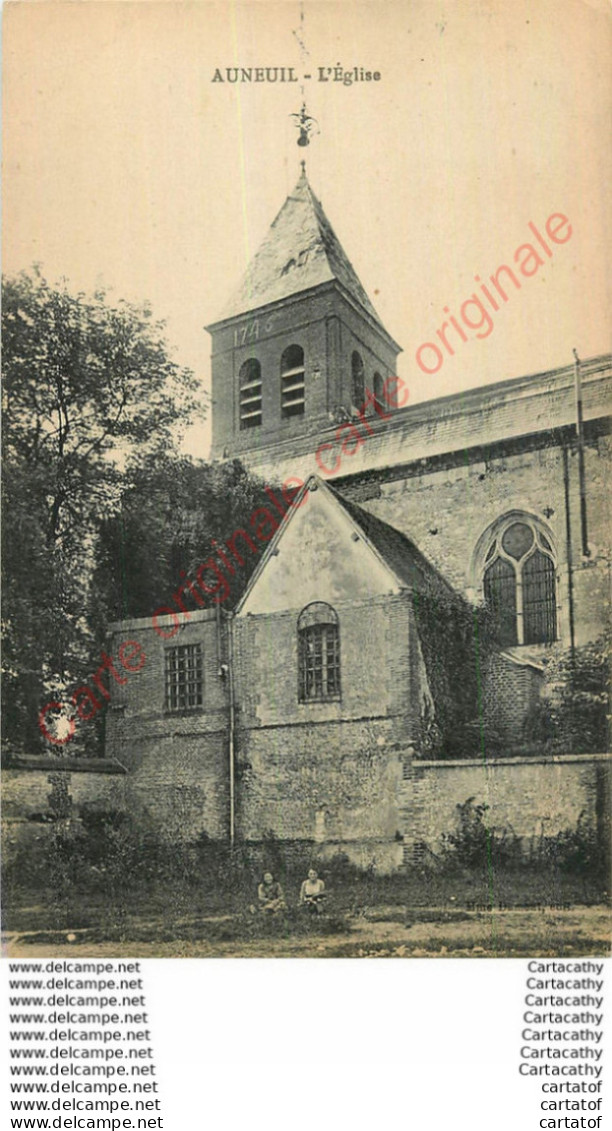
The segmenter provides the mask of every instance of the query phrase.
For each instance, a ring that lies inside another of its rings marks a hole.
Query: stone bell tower
[[[365,388],[378,395],[386,378],[395,374],[395,363],[400,347],[386,331],[311,188],[302,161],[302,171],[295,188],[287,198],[221,318],[207,327],[212,337],[213,458],[255,455],[270,458],[291,456],[296,440],[304,451],[304,439],[311,436],[314,450],[318,433],[335,421],[346,419],[363,404]]]

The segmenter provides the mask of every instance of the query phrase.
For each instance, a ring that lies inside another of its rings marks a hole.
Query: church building
[[[123,788],[158,818],[168,835],[262,842],[268,836],[310,845],[319,860],[341,851],[363,866],[389,870],[403,865],[426,846],[433,852],[468,797],[487,801],[493,824],[527,838],[572,827],[582,812],[595,823],[601,804],[598,756],[525,753],[550,655],[574,651],[602,635],[609,613],[610,544],[607,496],[612,358],[599,357],[411,406],[395,373],[400,346],[384,327],[301,168],[302,172],[220,319],[208,327],[212,341],[213,459],[239,458],[271,487],[290,482],[296,487],[273,536],[266,540],[248,587],[232,614],[209,597],[206,608],[110,626],[112,655],[125,641],[139,641],[147,657],[142,672],[114,691],[107,721],[107,753],[128,770]]]

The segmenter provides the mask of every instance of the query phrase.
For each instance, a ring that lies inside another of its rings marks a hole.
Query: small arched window
[[[250,358],[243,363],[239,372],[239,390],[240,424],[241,430],[262,425],[262,382],[260,362],[254,358]]]
[[[339,622],[337,614],[331,606],[322,602],[314,602],[304,608],[298,618],[297,626],[298,634],[298,697],[300,702],[310,702],[336,700],[340,698],[340,655]]]
[[[353,404],[356,408],[361,409],[364,403],[365,397],[365,388],[364,367],[362,357],[357,351],[353,351],[351,359],[352,397]]]
[[[305,408],[305,377],[304,350],[298,345],[291,345],[284,350],[281,359],[281,410],[283,419],[304,414]]]
[[[556,570],[551,543],[535,521],[528,516],[510,518],[500,525],[486,552],[483,577],[484,597],[493,617],[500,643],[506,646],[529,644],[551,643],[557,639]]]
[[[382,406],[384,402],[384,394],[383,392],[384,382],[381,375],[378,371],[374,373],[373,380],[373,389],[375,401],[378,405]]]

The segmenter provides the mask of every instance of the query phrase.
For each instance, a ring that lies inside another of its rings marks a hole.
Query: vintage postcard
[[[564,0],[194,3],[110,3],[4,4],[4,446],[3,913],[7,952],[15,956],[271,957],[594,956],[609,952],[610,784],[609,737],[610,608],[609,417],[611,398],[609,223],[610,15],[605,3]]]

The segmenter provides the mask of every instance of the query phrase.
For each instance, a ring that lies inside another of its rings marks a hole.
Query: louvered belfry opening
[[[365,377],[363,359],[357,351],[353,351],[351,359],[351,366],[352,396],[353,404],[358,409],[362,407],[365,397]]]
[[[283,419],[305,414],[305,379],[304,350],[298,345],[290,345],[283,353],[281,359],[281,407]]]
[[[262,387],[261,366],[258,360],[253,357],[245,361],[240,369],[239,378],[240,400],[240,429],[245,429],[260,426],[263,420],[262,405]]]

